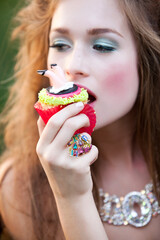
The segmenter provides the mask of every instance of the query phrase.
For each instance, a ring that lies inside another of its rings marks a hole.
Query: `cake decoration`
[[[49,88],[44,88],[39,92],[38,96],[38,100],[35,104],[34,107],[39,114],[43,120],[46,125],[48,121],[52,116],[65,107],[70,104],[78,102],[82,102],[84,103],[84,107],[80,114],[82,113],[86,114],[90,121],[90,126],[88,127],[84,127],[76,131],[75,134],[86,132],[90,134],[91,135],[93,131],[96,124],[96,115],[94,109],[88,103],[89,94],[88,94],[87,90],[76,85],[75,83],[71,82],[67,82],[64,74],[62,70],[59,66],[55,66],[54,64],[54,69],[48,70],[37,70],[38,74],[43,75],[49,78],[51,86],[47,87]]]

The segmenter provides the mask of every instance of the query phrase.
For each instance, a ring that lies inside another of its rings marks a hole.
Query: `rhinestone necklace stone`
[[[124,225],[128,225],[129,224],[135,227],[143,227],[147,225],[151,220],[153,216],[157,216],[160,212],[160,207],[158,203],[157,199],[154,193],[153,192],[153,184],[149,182],[141,192],[135,191],[129,193],[124,197],[117,197],[116,195],[112,195],[112,196],[107,193],[104,193],[102,189],[99,189],[99,195],[102,201],[102,205],[100,209],[100,214],[102,221],[112,224],[116,226]],[[134,209],[135,205],[139,207],[141,213],[139,215],[135,209]]]

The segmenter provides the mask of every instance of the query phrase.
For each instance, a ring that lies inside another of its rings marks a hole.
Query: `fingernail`
[[[51,68],[57,66],[57,64],[50,64]]]
[[[76,105],[77,108],[82,108],[84,106],[83,102],[77,102]]]
[[[37,73],[41,75],[44,75],[47,70],[37,70]]]

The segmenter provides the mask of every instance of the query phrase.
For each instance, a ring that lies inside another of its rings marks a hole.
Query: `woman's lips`
[[[86,89],[89,95],[89,97],[88,104],[93,105],[93,104],[96,100],[97,98],[95,94],[88,88],[82,85],[76,84],[78,86],[82,88]]]

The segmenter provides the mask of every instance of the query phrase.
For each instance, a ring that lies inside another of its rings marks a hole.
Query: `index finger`
[[[81,102],[77,102],[79,103],[74,103],[67,106],[61,110],[51,117],[43,130],[43,131],[41,134],[41,143],[45,145],[47,145],[51,143],[54,139],[57,134],[63,125],[64,123],[67,119],[76,115],[84,108],[84,104]]]

